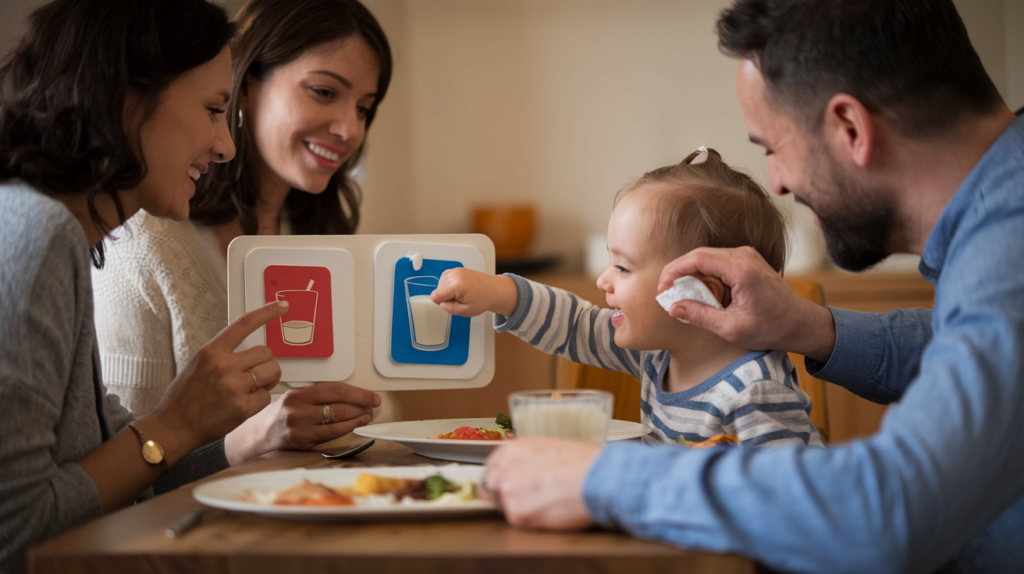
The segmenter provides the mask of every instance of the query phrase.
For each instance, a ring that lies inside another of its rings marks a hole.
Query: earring
[[[240,128],[242,127],[244,122],[243,117],[243,112],[239,108],[238,113],[238,118],[237,127]]]

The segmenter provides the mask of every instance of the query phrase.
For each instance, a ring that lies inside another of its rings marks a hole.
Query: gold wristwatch
[[[168,468],[162,447],[157,443],[151,440],[146,439],[145,435],[131,422],[128,426],[137,436],[142,446],[142,456],[145,461],[152,465],[158,466],[162,474],[166,473]]]

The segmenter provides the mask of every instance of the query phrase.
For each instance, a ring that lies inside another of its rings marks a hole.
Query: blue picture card
[[[395,264],[391,333],[391,357],[396,363],[442,365],[463,365],[468,361],[470,336],[470,318],[450,315],[429,300],[429,295],[436,287],[441,274],[448,269],[464,267],[461,262],[444,260],[423,259],[421,268],[416,271],[410,258],[402,257]]]

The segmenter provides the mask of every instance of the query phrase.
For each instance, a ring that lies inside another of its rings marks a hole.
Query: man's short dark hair
[[[899,132],[911,138],[947,133],[963,116],[987,114],[1003,102],[970,42],[967,31],[951,0],[737,0],[733,6],[721,12],[717,25],[720,49],[729,56],[749,58],[759,66],[771,100],[785,107],[810,128],[819,125],[824,107],[833,94],[846,93],[856,98],[871,112],[888,118]]]

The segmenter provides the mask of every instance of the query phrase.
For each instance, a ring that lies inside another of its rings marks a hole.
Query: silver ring
[[[321,424],[325,425],[331,423],[332,420],[330,408],[328,404],[323,404],[323,418]]]
[[[249,373],[252,378],[254,382],[254,384],[250,392],[251,393],[256,391],[259,385],[258,384],[257,376],[248,369],[245,369],[244,372]]]

